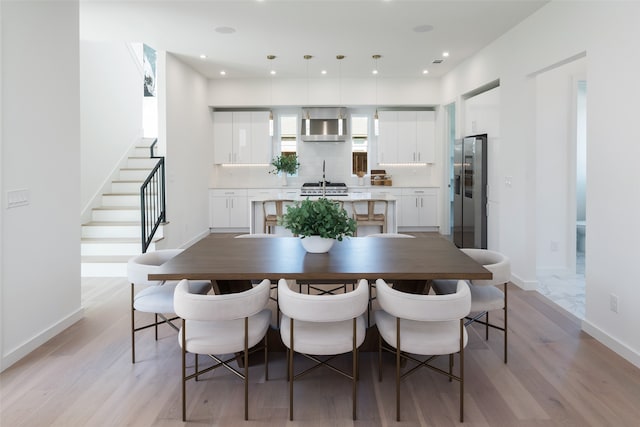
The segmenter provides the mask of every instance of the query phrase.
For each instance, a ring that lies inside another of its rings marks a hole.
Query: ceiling
[[[354,78],[371,75],[373,68],[378,68],[380,78],[439,78],[543,6],[549,0],[498,0],[445,1],[417,0],[237,0],[161,1],[80,0],[80,34],[82,40],[117,40],[145,43],[158,50],[171,52],[210,79],[266,77],[271,69],[276,70],[276,77],[290,78],[321,77],[324,69],[329,76]],[[382,57],[376,62],[372,57],[375,53]],[[432,64],[437,59],[445,59],[441,64]],[[268,60],[266,55],[275,55],[276,59]],[[443,58],[444,51],[451,53],[449,57]],[[336,55],[345,55],[343,60],[336,59]],[[313,55],[306,61],[303,55]]]

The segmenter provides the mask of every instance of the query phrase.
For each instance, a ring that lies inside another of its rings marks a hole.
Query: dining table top
[[[252,238],[243,238],[207,236],[162,265],[149,276],[149,280],[254,280],[269,279],[273,281],[281,278],[314,281],[355,281],[361,279],[372,281],[377,279],[396,280],[467,279],[492,279],[492,273],[458,249],[452,242],[435,233],[433,235],[419,236],[415,238],[388,238],[360,237],[346,238],[335,243],[328,253],[306,253],[298,237]]]

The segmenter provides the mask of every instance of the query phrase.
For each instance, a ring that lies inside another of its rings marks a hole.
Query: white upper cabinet
[[[272,145],[272,138],[269,134],[269,111],[260,111],[258,112],[251,112],[251,163],[270,163],[271,159]]]
[[[379,163],[433,163],[435,158],[435,112],[431,111],[380,111],[379,116],[378,159]]]
[[[214,112],[214,163],[218,164],[225,163],[247,164],[270,163],[271,141],[269,134],[269,112],[253,112],[243,111],[241,112]]]
[[[435,137],[436,133],[435,128],[435,111],[419,111],[416,118],[417,122],[416,139],[416,152],[417,162],[426,163],[435,163]]]
[[[229,112],[214,112],[214,163],[218,164],[225,163],[233,163],[233,113]]]

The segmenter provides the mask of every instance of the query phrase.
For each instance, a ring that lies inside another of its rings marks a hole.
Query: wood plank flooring
[[[83,279],[84,318],[0,375],[0,426],[182,426],[180,407],[180,353],[175,332],[168,328],[161,329],[161,338],[156,342],[150,329],[137,336],[137,364],[130,364],[129,285],[124,278]],[[480,325],[469,327],[470,341],[466,351],[465,426],[636,426],[640,417],[640,371],[580,330],[579,320],[566,313],[537,293],[523,291],[511,286],[510,291],[510,341],[508,366],[502,363],[502,333],[492,331],[489,341],[484,341]],[[251,366],[249,422],[243,420],[243,386],[241,381],[230,373],[219,371],[187,386],[189,425],[235,426],[395,426],[393,356],[385,354],[383,383],[377,382],[377,353],[361,352],[358,410],[358,422],[351,421],[351,390],[349,381],[327,370],[318,370],[295,383],[294,422],[288,422],[288,400],[284,353],[271,354],[269,382],[264,380],[262,365]],[[458,424],[458,386],[442,376],[424,369],[402,382],[402,426],[448,426]],[[348,356],[342,363],[349,365]]]

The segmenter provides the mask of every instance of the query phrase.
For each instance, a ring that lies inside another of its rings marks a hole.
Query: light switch
[[[28,205],[30,202],[29,193],[29,189],[22,189],[20,190],[13,190],[7,192],[7,208],[11,208]]]

